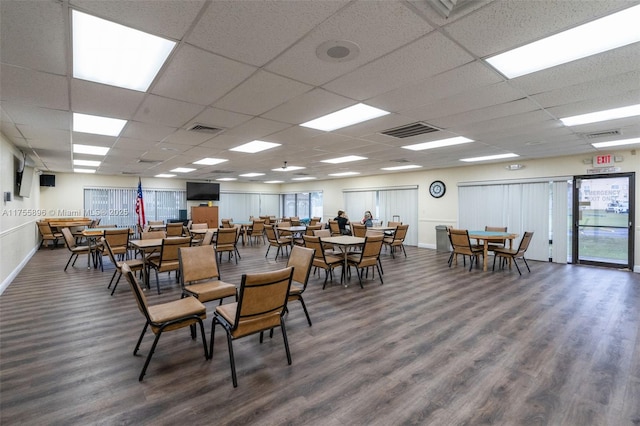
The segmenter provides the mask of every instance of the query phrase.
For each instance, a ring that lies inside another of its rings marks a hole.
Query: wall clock
[[[442,181],[436,180],[430,184],[429,191],[430,195],[435,198],[439,198],[443,196],[444,195],[446,191],[446,187],[444,183]]]

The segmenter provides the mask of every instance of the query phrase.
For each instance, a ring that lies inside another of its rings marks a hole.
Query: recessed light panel
[[[488,63],[508,78],[513,78],[562,64],[634,43],[640,41],[640,32],[637,25],[640,21],[640,5],[638,5],[588,23],[486,59]]]
[[[509,158],[518,157],[519,155],[512,153],[508,153],[506,154],[502,154],[494,155],[479,157],[468,158],[464,159],[460,159],[460,161],[467,162],[477,162],[493,160],[500,159],[504,159]]]
[[[253,172],[251,173],[240,174],[239,176],[244,177],[253,177],[262,176],[266,174],[264,173]]]
[[[174,177],[177,175],[173,174],[159,174],[154,176],[157,178],[167,178]]]
[[[86,160],[74,159],[73,161],[73,165],[80,166],[98,167],[99,166],[101,162],[99,161],[90,160]]]
[[[143,92],[147,91],[151,83],[175,46],[175,42],[83,13],[73,9],[72,13],[73,39],[73,77],[81,79]]]
[[[574,126],[604,121],[636,116],[640,115],[640,104],[630,106],[612,109],[590,113],[573,116],[559,119],[567,126]]]
[[[389,112],[360,103],[313,120],[300,124],[300,126],[305,127],[312,128],[317,130],[330,131],[349,126],[375,118],[389,114]]]
[[[286,168],[280,167],[282,168],[278,168],[272,169],[272,171],[287,172],[298,170],[305,169],[305,167],[299,166],[287,166]]]
[[[118,136],[127,122],[126,120],[77,113],[73,113],[73,131],[78,132],[110,136]]]
[[[228,178],[219,178],[215,180],[217,181],[235,181],[238,179],[236,178],[226,177]]]
[[[592,146],[596,148],[605,148],[617,146],[631,145],[636,144],[640,144],[640,138],[630,138],[632,139],[627,139],[614,141],[600,142],[596,143],[592,143]]]
[[[348,162],[363,160],[365,160],[368,158],[354,155],[349,155],[351,156],[347,156],[336,158],[326,160],[322,160],[321,162],[333,164],[338,164]]]
[[[410,145],[402,146],[402,148],[417,151],[437,148],[451,146],[473,142],[475,141],[464,137],[459,136],[456,137],[439,140]]]
[[[242,152],[249,153],[255,153],[259,152],[279,146],[281,144],[275,143],[262,141],[258,140],[253,141],[230,149],[232,151]]]
[[[176,168],[169,171],[177,173],[187,173],[197,170],[193,168]]]
[[[397,166],[391,167],[381,168],[381,170],[390,171],[406,170],[411,169],[421,168],[423,166],[415,165],[404,165],[402,166]]]
[[[99,155],[103,156],[106,155],[110,148],[106,147],[93,146],[87,145],[77,144],[73,144],[73,152],[78,154]]]
[[[205,165],[213,165],[221,163],[228,161],[227,159],[211,158],[204,158],[202,159],[197,161],[192,164]]]
[[[361,173],[355,172],[339,172],[341,173],[337,173],[329,174],[329,176],[340,177],[346,176],[357,175]]]
[[[284,181],[277,180],[274,180],[270,181],[266,181],[263,183],[268,184],[277,184],[284,183]]]
[[[93,169],[84,169],[74,168],[74,173],[78,173],[93,174],[97,171]]]
[[[300,181],[313,180],[317,179],[314,177],[300,177],[296,178],[293,178],[290,180],[295,181]]]

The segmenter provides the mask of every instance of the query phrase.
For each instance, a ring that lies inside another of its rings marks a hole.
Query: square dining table
[[[488,244],[489,240],[496,240],[509,241],[509,248],[511,248],[513,241],[518,235],[513,233],[507,232],[484,231],[478,230],[467,231],[470,239],[483,240],[483,271],[487,272],[488,266],[487,260],[488,254]]]
[[[350,247],[360,246],[365,243],[365,238],[361,237],[356,237],[348,235],[343,235],[339,236],[329,237],[324,237],[319,240],[323,243],[328,243],[333,244],[338,246],[343,254],[344,258],[344,262],[341,277],[341,283],[344,283],[344,286],[347,287],[346,278],[346,273],[348,266],[348,262],[347,258]]]

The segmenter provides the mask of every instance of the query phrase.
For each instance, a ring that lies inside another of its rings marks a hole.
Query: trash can
[[[447,225],[438,225],[435,227],[436,231],[436,248],[437,252],[450,252],[450,244],[449,239],[447,233]]]

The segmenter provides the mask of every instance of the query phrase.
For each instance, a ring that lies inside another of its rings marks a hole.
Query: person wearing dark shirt
[[[350,224],[349,223],[349,220],[345,212],[341,210],[339,210],[337,216],[333,219],[338,222],[338,226],[342,235],[350,235],[351,233],[350,231],[346,229],[346,225]]]

